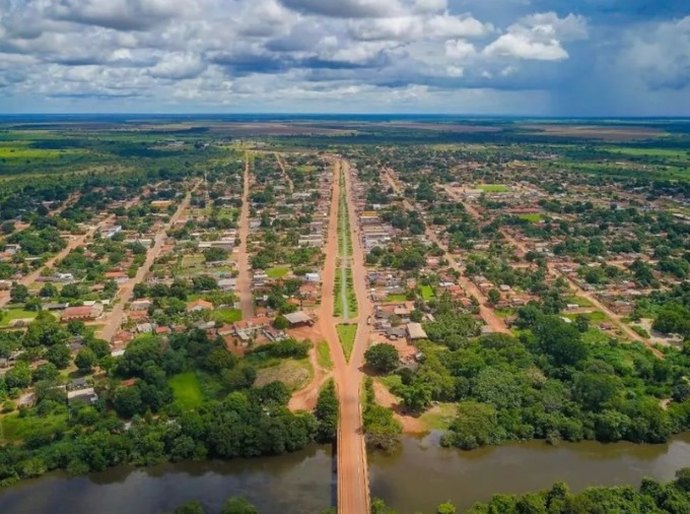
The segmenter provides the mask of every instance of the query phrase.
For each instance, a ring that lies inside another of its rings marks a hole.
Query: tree
[[[290,324],[288,320],[282,315],[278,315],[273,322],[274,329],[275,328],[279,330],[284,330],[288,328],[289,328]]]
[[[17,362],[14,367],[5,373],[5,383],[9,389],[17,388],[22,389],[31,385],[32,373],[28,363],[24,362]]]
[[[493,288],[489,290],[487,294],[489,303],[492,305],[495,305],[500,301],[501,297],[500,293],[497,289]]]
[[[587,349],[577,329],[556,316],[543,316],[538,321],[534,328],[534,332],[541,350],[548,355],[556,366],[573,365],[586,357],[587,353]]]
[[[204,514],[204,509],[201,503],[195,500],[196,501],[191,501],[179,506],[175,509],[174,514]]]
[[[242,497],[236,497],[234,496],[227,499],[224,504],[221,510],[221,514],[258,514],[258,511],[255,506],[250,503],[249,501]]]
[[[576,328],[580,333],[584,333],[588,331],[589,327],[589,320],[587,316],[583,314],[578,314],[575,319],[574,323]]]
[[[85,348],[80,349],[75,358],[75,364],[80,371],[85,372],[89,372],[93,367],[96,364],[97,358],[96,354],[88,347],[83,347]]]
[[[29,297],[29,293],[28,289],[25,285],[17,283],[13,283],[10,290],[11,303],[25,303]]]
[[[319,422],[319,427],[317,433],[318,440],[322,442],[331,442],[335,441],[337,433],[337,428],[339,413],[339,405],[336,395],[334,382],[331,379],[321,391],[320,391],[314,414]]]
[[[136,414],[141,413],[142,407],[142,400],[138,387],[118,387],[113,394],[113,405],[118,415],[126,418],[130,418]]]
[[[398,367],[399,361],[399,353],[393,345],[386,343],[372,345],[365,353],[366,365],[379,372],[387,373],[392,371]]]
[[[39,292],[39,296],[43,298],[51,298],[57,296],[58,292],[54,284],[47,282],[42,287]]]
[[[63,344],[57,344],[50,347],[46,352],[45,357],[48,361],[52,363],[59,369],[64,369],[69,365],[70,361],[70,352],[67,346]]]

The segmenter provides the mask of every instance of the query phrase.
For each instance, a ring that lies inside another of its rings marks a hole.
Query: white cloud
[[[475,55],[476,55],[476,50],[473,44],[461,39],[449,40],[445,42],[445,53],[450,59],[457,60],[464,60]]]
[[[553,61],[568,59],[569,55],[562,45],[562,42],[583,39],[588,36],[586,20],[580,16],[570,14],[563,18],[559,18],[554,12],[535,14],[521,18],[518,22],[508,27],[508,32],[500,36],[484,49],[484,55],[491,56],[516,57],[522,59]]]

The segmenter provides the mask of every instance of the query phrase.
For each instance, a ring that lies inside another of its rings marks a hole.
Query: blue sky
[[[690,0],[0,0],[0,112],[344,112],[623,116],[690,115]]]

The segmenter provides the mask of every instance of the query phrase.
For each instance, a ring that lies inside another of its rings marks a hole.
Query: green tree
[[[397,368],[399,364],[399,355],[397,350],[393,345],[386,343],[379,343],[371,346],[364,354],[366,365],[379,372],[387,373]]]
[[[238,497],[234,496],[227,499],[224,504],[221,510],[221,514],[258,514],[256,507],[243,497]]]
[[[83,347],[85,348],[80,349],[75,358],[75,364],[79,370],[83,372],[90,372],[96,363],[97,359],[96,355],[89,347]]]

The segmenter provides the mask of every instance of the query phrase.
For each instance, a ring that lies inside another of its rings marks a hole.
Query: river
[[[380,497],[403,514],[420,511],[432,513],[439,502],[451,500],[462,510],[497,493],[521,493],[547,488],[555,481],[566,481],[573,491],[594,485],[638,484],[645,475],[664,480],[671,479],[677,469],[690,465],[690,434],[679,436],[666,445],[603,444],[591,442],[565,443],[553,448],[540,441],[486,448],[469,452],[442,448],[438,444],[439,434],[432,434],[422,439],[404,438],[401,450],[394,455],[370,454],[369,460],[372,497]],[[95,514],[152,514],[168,511],[189,500],[200,499],[210,513],[218,512],[224,500],[230,495],[243,495],[258,507],[262,514],[317,514],[335,502],[335,483],[332,471],[333,461],[330,446],[313,446],[305,450],[284,456],[242,460],[175,463],[145,468],[120,467],[82,477],[69,477],[62,473],[51,473],[0,492],[0,513],[5,514]]]
[[[637,445],[630,443],[605,444],[593,442],[563,443],[556,447],[550,446],[542,441],[519,443],[481,449],[468,452],[440,447],[438,443],[440,435],[434,432],[423,439],[405,438],[400,451],[393,455],[373,454],[369,456],[371,495],[385,500],[387,504],[405,514],[421,511],[431,513],[440,502],[451,500],[461,513],[475,502],[489,500],[494,493],[523,493],[547,488],[557,481],[565,481],[574,492],[595,485],[639,484],[646,475],[664,481],[671,479],[679,468],[690,467],[690,433],[675,437],[670,443],[662,445]]]
[[[0,493],[0,514],[153,514],[165,511],[171,512],[179,505],[190,500],[200,500],[210,513],[218,513],[227,496],[242,495],[255,504],[261,513],[282,513],[291,514],[318,513],[334,503],[335,486],[330,446],[314,446],[305,450],[286,455],[245,460],[193,462],[166,464],[145,468],[119,467],[81,477],[69,477],[61,473],[51,473],[38,479],[26,481]]]

